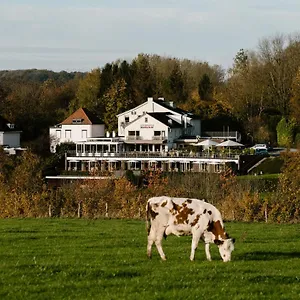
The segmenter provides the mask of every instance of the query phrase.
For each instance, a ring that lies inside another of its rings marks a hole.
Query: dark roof
[[[170,127],[171,128],[180,128],[184,127],[184,124],[179,123],[176,121],[170,118],[170,113],[168,112],[159,112],[155,113],[146,113],[157,120],[162,123]],[[189,128],[192,125],[188,124],[187,124]]]
[[[80,108],[77,110],[62,122],[59,124],[66,125],[74,125],[73,120],[74,119],[80,119],[83,121],[79,124],[87,125],[98,124],[104,124],[104,122],[92,112],[85,108]]]
[[[11,123],[6,119],[4,117],[0,116],[0,131],[13,131],[17,129],[13,128],[11,128],[7,125]]]
[[[167,102],[163,100],[154,100],[152,101],[170,110],[183,115],[186,115],[192,118],[193,119],[200,119],[200,116],[196,115],[192,114],[194,113],[189,112],[177,107],[172,106]]]

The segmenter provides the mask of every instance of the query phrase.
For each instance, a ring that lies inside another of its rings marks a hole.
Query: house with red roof
[[[85,108],[80,108],[77,110],[64,120],[60,123],[54,126],[49,128],[50,140],[50,151],[55,154],[57,145],[64,143],[73,143],[86,141],[88,138],[92,138],[103,137],[105,132],[105,126],[101,119],[97,117],[94,113]]]

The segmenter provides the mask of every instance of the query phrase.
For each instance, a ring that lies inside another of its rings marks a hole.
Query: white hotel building
[[[167,102],[162,98],[155,100],[149,97],[147,101],[136,107],[117,115],[118,121],[118,136],[114,133],[104,133],[104,124],[84,109],[79,109],[60,124],[50,128],[51,151],[55,153],[56,145],[67,141],[75,143],[76,151],[66,153],[65,170],[87,171],[98,170],[104,171],[125,170],[131,169],[136,170],[144,170],[150,168],[159,168],[165,171],[191,171],[195,172],[204,171],[219,172],[223,170],[226,164],[235,165],[238,169],[239,163],[239,158],[234,156],[230,157],[210,157],[207,152],[196,151],[187,153],[184,149],[187,145],[193,145],[201,139],[201,121],[199,117],[175,107],[172,102]],[[240,140],[239,132],[226,132],[225,136],[218,132],[209,137],[219,140],[230,139]]]

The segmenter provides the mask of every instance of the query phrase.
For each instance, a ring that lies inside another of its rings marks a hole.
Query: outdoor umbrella
[[[223,142],[218,144],[218,145],[215,146],[218,147],[228,147],[229,149],[229,156],[230,154],[230,147],[241,147],[245,145],[242,144],[231,140],[227,140]]]
[[[218,143],[210,139],[207,139],[201,142],[199,142],[193,145],[198,146],[203,146],[203,147],[208,149],[208,155],[209,153],[209,147],[218,145]]]
[[[218,145],[218,143],[210,139],[207,139],[201,142],[199,142],[193,145],[197,146],[202,146],[207,147],[214,146]]]
[[[230,140],[226,140],[228,141],[225,141],[216,145],[218,147],[239,147],[244,146],[243,144]]]

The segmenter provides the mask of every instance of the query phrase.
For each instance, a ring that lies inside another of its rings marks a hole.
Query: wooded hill
[[[118,60],[86,73],[74,72],[70,73],[63,71],[58,73],[45,70],[32,70],[0,71],[0,114],[15,124],[23,131],[22,138],[24,143],[39,152],[49,151],[48,127],[61,121],[80,106],[85,107],[97,114],[105,123],[108,131],[116,130],[117,126],[116,114],[120,113],[146,101],[147,97],[163,97],[168,101],[172,100],[178,107],[202,116],[203,129],[222,130],[224,126],[230,126],[230,130],[241,130],[245,143],[264,142],[286,146],[295,146],[300,140],[300,36],[285,36],[281,35],[259,41],[257,50],[240,50],[234,59],[232,69],[226,70],[217,65],[210,65],[205,62],[154,55],[140,54],[130,62]]]

